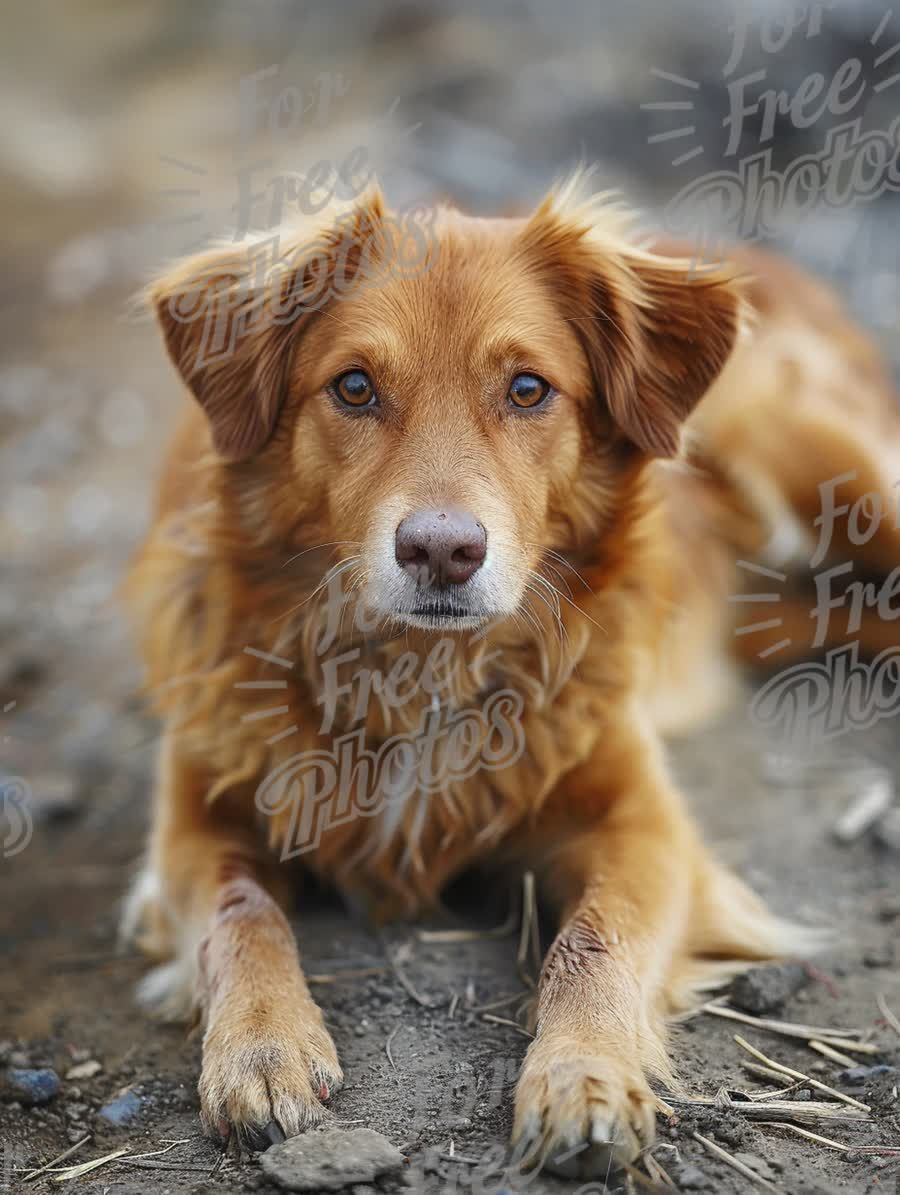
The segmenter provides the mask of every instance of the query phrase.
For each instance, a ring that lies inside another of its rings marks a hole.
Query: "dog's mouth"
[[[471,616],[471,611],[466,607],[449,601],[445,602],[430,601],[417,605],[412,612],[414,616],[451,620]]]
[[[417,595],[411,610],[405,611],[399,615],[403,621],[423,629],[436,630],[440,629],[457,630],[468,629],[480,625],[484,618],[483,614],[473,609],[471,605],[450,594],[444,595],[432,592],[427,595]]]

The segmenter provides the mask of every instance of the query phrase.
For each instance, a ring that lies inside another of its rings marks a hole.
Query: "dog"
[[[663,739],[708,718],[732,697],[737,657],[757,658],[784,630],[733,636],[741,561],[764,561],[815,538],[822,478],[848,474],[847,495],[881,494],[887,506],[900,468],[900,430],[891,382],[878,353],[826,289],[780,259],[743,246],[718,263],[699,263],[688,245],[641,241],[625,208],[575,181],[557,186],[529,217],[478,219],[443,205],[409,231],[374,188],[341,213],[324,214],[283,232],[264,269],[245,245],[214,248],[177,265],[149,289],[164,341],[190,399],[163,472],[155,521],[127,582],[155,707],[164,723],[149,853],[128,905],[127,929],[158,962],[142,984],[142,999],[164,1017],[202,1017],[201,1117],[209,1135],[255,1149],[320,1124],[343,1078],[337,1050],[306,984],[285,908],[288,875],[305,868],[381,918],[437,908],[443,886],[471,864],[531,871],[560,926],[539,975],[530,1043],[517,1081],[513,1137],[523,1156],[575,1177],[602,1174],[653,1140],[656,1104],[650,1081],[675,1082],[666,1042],[666,1018],[752,962],[811,951],[818,934],[776,916],[706,848],[667,767]],[[838,523],[830,548],[886,576],[900,555],[900,532],[887,520],[863,545]],[[813,647],[808,596],[798,592],[780,609],[797,659]],[[873,651],[890,628],[867,613],[856,637]],[[413,268],[402,237],[419,237]]]

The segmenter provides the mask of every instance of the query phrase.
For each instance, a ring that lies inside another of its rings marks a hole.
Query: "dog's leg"
[[[265,866],[252,825],[252,794],[242,793],[240,802],[226,793],[209,805],[207,779],[183,759],[168,742],[164,749],[150,859],[156,921],[165,923],[172,940],[175,960],[151,974],[143,994],[162,1003],[167,1012],[191,1002],[204,1018],[203,1059],[200,1086],[201,1114],[206,1132],[224,1139],[234,1135],[239,1147],[261,1148],[282,1137],[293,1135],[323,1119],[322,1103],[343,1081],[335,1048],[303,977],[293,932],[264,880]]]
[[[669,968],[686,935],[696,860],[701,847],[689,818],[650,746],[643,745],[616,764],[598,760],[567,782],[559,822],[571,811],[584,824],[585,813],[593,811],[594,827],[573,832],[551,856],[544,883],[562,911],[561,930],[547,953],[538,986],[535,1037],[527,1052],[517,1088],[514,1133],[518,1156],[528,1163],[540,1158],[546,1167],[570,1177],[601,1177],[619,1160],[630,1160],[655,1134],[654,1100],[646,1076],[670,1076],[662,1029],[662,998]]]

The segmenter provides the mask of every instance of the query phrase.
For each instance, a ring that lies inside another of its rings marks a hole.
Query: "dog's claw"
[[[242,1140],[241,1144],[246,1152],[260,1153],[264,1152],[274,1144],[278,1144],[286,1140],[286,1135],[277,1120],[272,1120],[263,1126],[255,1125],[244,1126],[241,1133]]]

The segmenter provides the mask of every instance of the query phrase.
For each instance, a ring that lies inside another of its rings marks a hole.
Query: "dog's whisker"
[[[327,548],[338,546],[346,546],[363,547],[361,541],[332,541],[328,543],[317,544],[303,550],[288,558],[284,563],[282,567],[286,567],[298,559],[314,551],[323,550]]]
[[[276,617],[272,622],[278,622],[304,607],[326,589],[330,583],[351,567],[362,558],[360,553],[339,562],[328,571],[314,590],[301,602],[296,604],[283,614]]]

